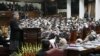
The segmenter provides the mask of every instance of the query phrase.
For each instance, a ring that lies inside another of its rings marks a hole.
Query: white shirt
[[[50,44],[50,47],[56,48],[55,44],[55,40],[57,39],[53,38],[55,39],[51,39],[49,40]]]

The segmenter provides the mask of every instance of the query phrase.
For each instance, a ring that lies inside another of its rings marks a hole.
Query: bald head
[[[19,19],[19,12],[14,12],[13,15],[15,16],[13,16],[15,19]]]

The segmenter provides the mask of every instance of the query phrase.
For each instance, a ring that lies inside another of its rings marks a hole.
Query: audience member
[[[65,38],[64,37],[60,37],[60,39],[58,47],[62,49],[66,49],[67,45],[67,42]]]
[[[43,39],[42,42],[42,48],[37,54],[37,56],[45,56],[46,55],[46,51],[50,50],[49,49],[50,43],[47,39]]]
[[[91,30],[91,31],[86,37],[84,40],[84,42],[91,41],[95,41],[97,39],[96,32],[93,30]]]

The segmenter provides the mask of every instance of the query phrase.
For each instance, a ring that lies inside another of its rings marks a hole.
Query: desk
[[[94,49],[95,52],[93,53],[99,53],[100,55],[100,47],[98,47]]]
[[[65,54],[67,54],[64,56],[87,56],[91,53],[99,53],[100,55],[100,48],[95,48],[83,49],[77,49],[80,47],[69,47],[71,48],[67,47],[65,50]]]
[[[41,38],[40,40],[41,34],[41,29],[39,28],[24,28],[23,31],[23,41],[28,43],[37,44],[35,43],[40,43]]]
[[[66,49],[65,52],[67,51],[67,55],[65,56],[88,56],[89,54],[95,52],[93,51],[95,50],[91,49],[80,51],[76,50]]]

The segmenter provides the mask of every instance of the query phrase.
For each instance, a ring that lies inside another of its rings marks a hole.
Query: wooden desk
[[[87,56],[91,53],[98,54],[100,54],[100,48],[89,48],[91,49],[81,50],[81,51],[73,49],[65,49],[65,52],[63,52],[67,55],[64,56]]]
[[[93,53],[99,53],[100,55],[100,47],[98,47],[94,49],[95,52]]]
[[[64,51],[67,52],[66,56],[88,56],[89,54],[94,52],[94,50],[92,49],[90,49],[82,51],[74,50],[68,49]]]
[[[31,44],[35,43],[33,44],[37,43],[35,42],[40,43],[41,31],[41,29],[39,28],[24,28],[23,31],[23,41],[29,43],[33,43]]]

